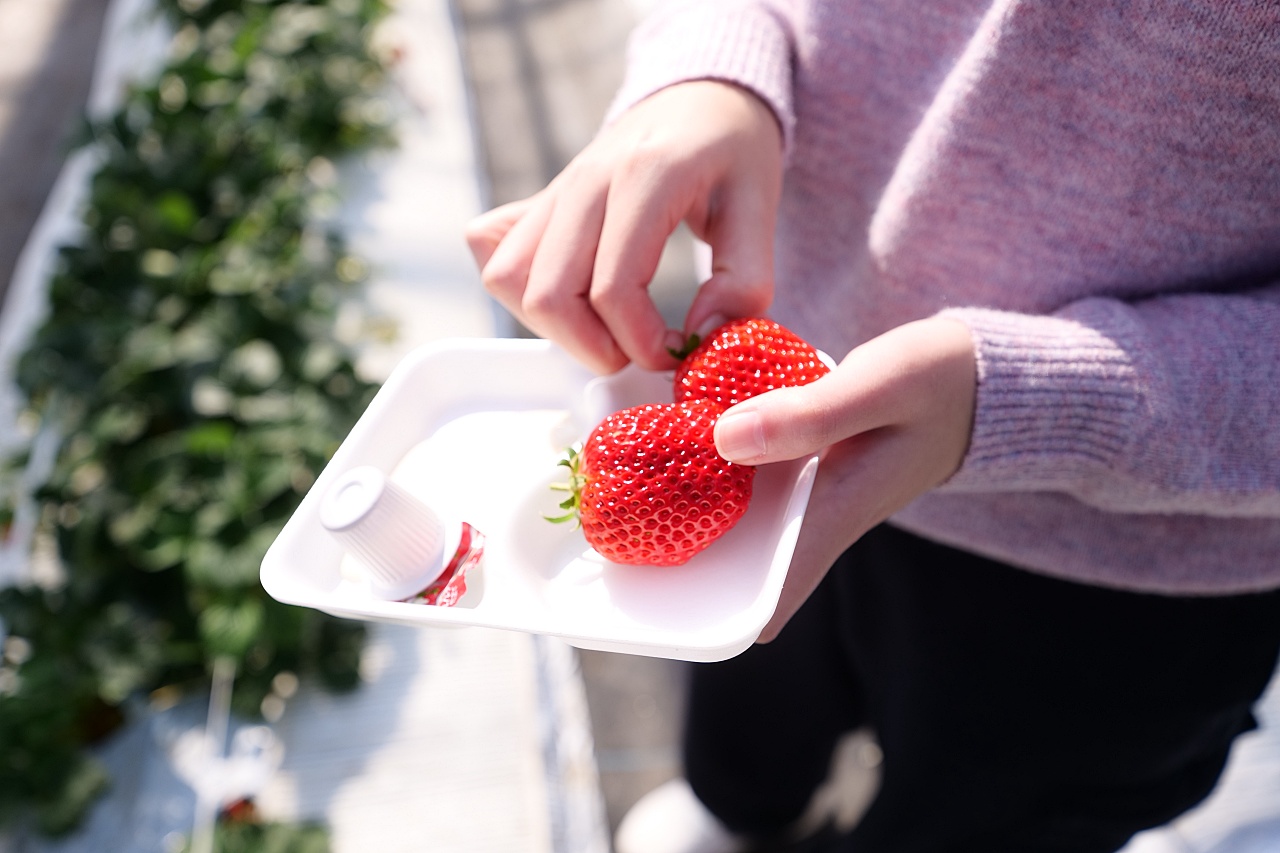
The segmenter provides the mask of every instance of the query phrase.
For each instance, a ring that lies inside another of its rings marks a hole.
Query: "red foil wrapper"
[[[483,555],[485,538],[482,533],[468,523],[462,522],[458,548],[449,563],[439,577],[419,593],[404,599],[405,602],[447,607],[455,605],[466,592],[466,574],[479,563]]]

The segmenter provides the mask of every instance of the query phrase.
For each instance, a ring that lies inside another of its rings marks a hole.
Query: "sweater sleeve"
[[[795,122],[791,90],[791,75],[796,13],[784,4],[762,0],[667,0],[635,29],[629,45],[626,77],[607,114],[606,123],[642,99],[670,85],[691,80],[710,79],[734,83],[756,94],[773,110],[783,131],[785,151],[790,151]]]
[[[960,470],[942,488],[946,491],[1062,491],[1102,510],[1135,513],[1176,513],[1243,518],[1280,517],[1280,284],[1232,294],[1204,293],[1163,296],[1132,302],[1090,297],[1045,317],[974,308],[951,309],[942,313],[963,320],[973,333],[978,365],[978,398],[971,446]]]

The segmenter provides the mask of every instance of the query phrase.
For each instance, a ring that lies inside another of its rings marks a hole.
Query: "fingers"
[[[664,340],[669,331],[646,291],[669,233],[666,224],[680,216],[665,211],[680,204],[660,187],[639,186],[599,168],[588,159],[573,166],[520,213],[519,221],[507,226],[511,211],[496,212],[492,222],[478,223],[473,234],[481,252],[491,235],[507,228],[483,270],[484,286],[510,311],[539,335],[556,340],[573,355],[599,373],[613,372],[632,360],[652,370],[671,366],[666,347],[680,342]]]
[[[580,170],[566,172],[544,191],[527,200],[500,207],[475,221],[466,236],[478,260],[487,253],[482,268],[482,280],[487,291],[515,317],[536,334],[559,342],[570,354],[596,372],[604,374],[618,370],[631,359],[615,339],[614,333],[591,305],[592,266],[603,219],[607,185]]]
[[[495,250],[514,224],[522,218],[535,201],[535,197],[506,204],[475,217],[466,227],[464,236],[478,268],[484,269]]]
[[[700,286],[686,316],[685,330],[705,338],[732,318],[763,316],[772,302],[773,292],[772,275],[761,272],[758,268],[738,264],[731,258],[724,261],[725,268],[716,272]]]
[[[716,446],[726,458],[760,462],[796,458],[821,450],[822,458],[786,581],[773,618],[759,639],[769,641],[805,600],[840,554],[863,534],[951,476],[960,467],[968,447],[976,398],[976,370],[972,338],[966,326],[948,318],[931,318],[898,327],[852,351],[835,371],[807,386],[777,390],[746,401],[723,414],[716,427]]]
[[[667,240],[694,200],[689,196],[679,166],[651,160],[642,155],[633,155],[633,159],[613,170],[607,192],[607,205],[599,224],[597,249],[585,274],[589,279],[590,308],[612,332],[618,345],[629,358],[642,367],[653,370],[671,368],[674,359],[666,352],[668,327],[647,291]]]
[[[892,426],[924,434],[938,433],[947,439],[934,453],[959,463],[967,444],[974,404],[976,376],[972,338],[964,324],[945,318],[931,318],[900,326],[855,349],[835,370],[808,386],[779,389],[748,400],[729,409],[719,420],[714,431],[718,450],[726,459],[750,465],[801,458],[860,434]]]
[[[832,447],[822,460],[787,576],[773,615],[758,638],[759,643],[771,641],[807,599],[842,553],[868,530],[904,506],[914,497],[913,479],[903,468],[916,465],[914,445],[906,435],[892,431],[877,431]]]
[[[647,292],[667,240],[692,203],[679,166],[653,159],[653,153],[633,153],[629,162],[616,173],[610,191],[609,211],[604,222],[594,266],[592,295],[595,308],[614,331],[620,344],[636,363],[648,369],[665,369],[673,366],[675,360],[666,352],[668,328]]]
[[[588,165],[579,165],[557,180],[554,206],[543,229],[529,266],[520,308],[530,326],[544,336],[561,342],[573,355],[601,373],[616,371],[634,357],[617,334],[619,329],[596,309],[593,269],[610,193],[609,177]]]
[[[772,301],[774,266],[773,240],[777,206],[781,191],[781,171],[775,165],[763,164],[756,170],[762,178],[755,182],[729,183],[714,205],[716,217],[709,220],[702,236],[712,248],[712,275],[700,288],[687,313],[685,329],[704,336],[731,318],[763,315]],[[769,152],[781,163],[780,143],[776,150]]]
[[[683,343],[683,333],[668,328],[647,291],[668,238],[682,219],[712,245],[716,272],[697,295],[689,322],[764,313],[772,294],[772,234],[781,178],[781,137],[772,112],[750,92],[712,81],[695,81],[666,88],[631,108],[592,143],[547,189],[527,201],[501,207],[473,221],[466,236],[489,293],[530,329],[555,341],[599,373],[613,372],[631,360],[648,369],[671,368],[674,362],[666,351]]]

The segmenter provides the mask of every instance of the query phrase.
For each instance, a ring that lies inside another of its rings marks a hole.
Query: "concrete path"
[[[75,130],[89,91],[92,65],[108,0],[0,0],[0,300],[14,271],[15,264],[61,168],[64,146]]]

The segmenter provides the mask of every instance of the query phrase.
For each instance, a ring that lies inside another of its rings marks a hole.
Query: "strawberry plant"
[[[350,352],[333,337],[335,310],[364,269],[318,214],[333,206],[332,161],[388,139],[381,64],[367,50],[368,27],[386,11],[381,0],[160,0],[176,32],[167,65],[154,83],[131,91],[116,114],[86,129],[86,138],[100,153],[78,242],[62,249],[50,288],[48,313],[17,365],[17,380],[39,434],[56,436],[60,446],[45,481],[29,497],[40,520],[37,541],[53,544],[58,571],[0,593],[0,615],[9,636],[0,659],[0,823],[22,818],[48,834],[72,829],[109,781],[86,750],[146,701],[206,690],[213,660],[231,660],[236,668],[235,710],[257,715],[284,672],[316,677],[334,688],[355,687],[363,626],[270,600],[257,581],[261,556],[376,389],[356,374]],[[9,494],[28,460],[20,455],[9,464]]]

